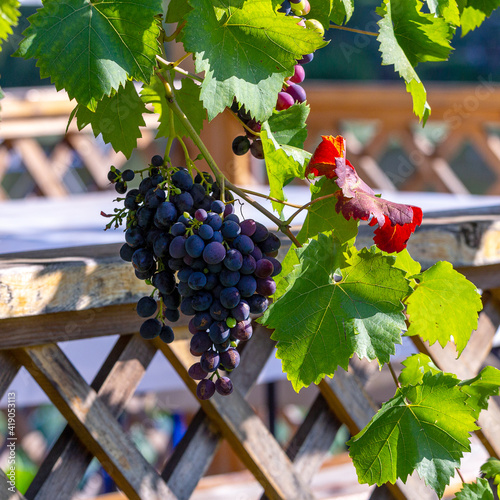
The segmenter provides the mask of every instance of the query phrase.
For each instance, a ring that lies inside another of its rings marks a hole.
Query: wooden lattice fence
[[[187,322],[183,316],[175,330],[177,340],[171,345],[142,339],[137,333],[141,320],[136,315],[134,301],[144,293],[146,285],[135,279],[131,267],[117,258],[119,245],[86,247],[0,256],[0,389],[3,396],[22,365],[27,369],[69,423],[50,451],[25,495],[8,492],[8,477],[0,472],[0,499],[70,499],[94,455],[128,498],[147,500],[152,499],[189,498],[210,464],[220,441],[225,439],[262,486],[264,498],[285,499],[313,499],[310,482],[324,460],[341,424],[345,423],[353,434],[366,425],[377,409],[364,389],[373,371],[355,363],[347,373],[340,369],[333,379],[324,379],[319,386],[319,393],[294,437],[285,449],[281,447],[245,399],[274,348],[269,331],[256,326],[254,337],[241,348],[241,364],[231,377],[235,386],[234,394],[225,398],[216,394],[211,400],[200,402],[200,407],[183,438],[162,470],[155,470],[145,459],[124,432],[117,419],[131,397],[157,351],[161,351],[181,377],[188,389],[194,393],[196,386],[186,373],[193,360],[189,352]],[[500,323],[500,212],[498,208],[436,218],[431,215],[412,239],[410,251],[425,267],[440,259],[449,260],[483,291],[484,306],[478,329],[458,362],[452,350],[414,342],[445,371],[452,371],[463,377],[475,376],[485,361],[499,363],[491,354],[492,339]],[[58,346],[59,342],[118,334],[119,338],[91,384],[87,383]],[[370,499],[431,499],[437,496],[412,476],[406,485],[400,482],[374,489]],[[490,454],[500,459],[500,408],[493,400],[489,410],[481,415],[479,436]],[[358,242],[369,244],[368,237]]]

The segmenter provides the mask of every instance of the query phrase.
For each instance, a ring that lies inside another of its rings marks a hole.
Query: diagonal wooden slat
[[[14,487],[12,492],[12,487],[7,476],[4,471],[0,469],[0,500],[27,500],[25,496],[23,495]]]
[[[129,498],[141,500],[173,499],[175,497],[161,477],[144,458],[126,435],[104,402],[99,399],[96,392],[90,388],[57,345],[50,344],[44,346],[20,349],[16,354],[71,426],[80,440],[85,443],[90,452],[97,458],[105,469]]]
[[[120,337],[91,384],[92,389],[98,392],[98,396],[108,407],[115,417],[119,416],[126,404],[130,399],[143,376],[156,351],[152,344],[144,341],[137,336],[129,336]],[[26,493],[27,499],[48,500],[53,499],[53,492],[58,491],[62,498],[70,498],[84,474],[93,457],[75,435],[70,426],[66,426],[37,473]]]
[[[201,408],[190,424],[186,433],[168,461],[161,475],[180,500],[189,498],[209,466],[215,454],[218,445],[222,437],[218,429]],[[269,331],[260,325],[254,323],[254,333],[250,342],[243,347],[240,364],[231,376],[233,383],[244,397],[247,394],[255,382],[273,350],[275,344],[270,338]]]
[[[261,484],[269,498],[293,500],[306,499],[313,499],[312,494],[299,475],[294,471],[291,463],[279,445],[237,389],[232,393],[229,405],[225,397],[216,394],[209,400],[200,402],[203,409],[208,416],[219,428],[221,432],[243,462]],[[192,362],[192,357],[189,351],[188,341],[180,341],[171,346],[167,345],[161,346],[162,351],[192,392],[196,393],[196,382],[188,376],[187,370]]]
[[[2,398],[18,372],[20,368],[20,365],[17,359],[11,351],[0,351],[0,398]]]

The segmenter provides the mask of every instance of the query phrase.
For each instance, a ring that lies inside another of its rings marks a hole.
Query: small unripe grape
[[[307,19],[305,22],[307,28],[317,32],[318,33],[322,36],[324,36],[325,31],[323,26],[318,20],[314,19]],[[299,83],[301,82],[297,82],[295,83]]]
[[[289,94],[285,92],[280,92],[279,91],[277,100],[276,109],[278,111],[287,109],[293,105],[294,101],[293,97]]]

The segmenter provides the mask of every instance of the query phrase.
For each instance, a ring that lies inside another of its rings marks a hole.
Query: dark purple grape
[[[173,271],[177,271],[183,268],[184,264],[183,259],[177,258],[169,258],[167,262],[168,267]]]
[[[235,211],[234,205],[232,204],[228,204],[226,205],[225,206],[223,214],[225,218],[227,216],[234,213]]]
[[[137,304],[137,312],[140,317],[146,318],[152,316],[156,313],[157,309],[157,303],[154,298],[149,296],[145,296],[140,299]]]
[[[231,309],[231,315],[237,322],[242,321],[244,321],[248,319],[250,315],[250,308],[247,302],[243,300],[239,302],[239,303],[235,308]]]
[[[200,290],[205,287],[207,280],[206,276],[203,272],[196,271],[191,274],[188,279],[188,285],[194,290]]]
[[[245,321],[237,322],[236,326],[230,329],[231,335],[235,340],[246,341],[250,339],[252,335],[253,331],[252,325],[250,319]]]
[[[243,261],[243,257],[240,251],[234,248],[228,250],[224,259],[223,263],[225,267],[229,270],[234,271],[238,271],[242,267]]]
[[[132,264],[136,270],[145,271],[151,269],[154,264],[154,257],[151,251],[144,248],[138,248],[134,253],[132,257]]]
[[[183,267],[177,274],[177,279],[181,282],[188,283],[190,277],[193,272],[193,271],[191,267]]]
[[[254,243],[249,236],[241,234],[235,238],[233,242],[234,248],[235,248],[244,255],[248,255],[253,251],[254,247]]]
[[[187,282],[179,282],[177,286],[179,292],[183,298],[188,297],[192,297],[197,292],[190,288]]]
[[[230,371],[235,369],[239,365],[240,361],[240,356],[238,350],[231,348],[226,351],[220,353],[220,363],[226,371]]]
[[[143,234],[141,230],[137,228],[128,228],[125,233],[125,240],[128,245],[135,249],[140,246],[144,245],[145,241]]]
[[[186,255],[185,244],[186,238],[183,237],[185,236],[175,236],[170,244],[169,249],[171,257],[176,258],[182,258]]]
[[[173,329],[169,326],[167,325],[163,325],[160,332],[159,336],[162,341],[166,343],[170,343],[173,342],[174,338],[174,333]]]
[[[201,364],[198,362],[190,366],[188,370],[188,374],[192,379],[197,380],[203,380],[208,374],[209,373],[202,369]]]
[[[299,63],[297,64],[304,65],[310,63],[313,59],[314,58],[314,54],[312,53],[304,55],[300,60],[296,61]]]
[[[216,344],[221,344],[228,339],[230,335],[230,331],[225,322],[216,322],[212,323],[209,329],[209,336],[212,341]]]
[[[213,236],[214,235],[214,231],[212,227],[210,225],[206,224],[202,224],[198,229],[198,234],[202,239],[206,241],[210,240]]]
[[[129,210],[133,210],[133,211],[137,210],[138,206],[138,204],[134,196],[129,196],[128,193],[124,202],[124,207]]]
[[[221,231],[222,234],[225,239],[233,239],[240,234],[241,230],[239,225],[237,222],[229,220],[225,220],[222,224]]]
[[[189,192],[182,192],[182,193],[174,196],[173,202],[180,213],[186,212],[190,212],[193,208],[194,204],[194,200]]]
[[[179,170],[174,174],[172,175],[171,179],[174,186],[184,191],[188,191],[192,188],[193,184],[193,180],[190,175],[188,171],[184,170]]]
[[[203,251],[203,257],[204,261],[208,264],[217,264],[223,261],[226,255],[226,251],[224,246],[218,242],[210,242]]]
[[[265,278],[269,277],[273,273],[274,267],[271,261],[266,258],[263,258],[256,262],[255,276],[259,278]]]
[[[249,236],[251,237],[254,233],[256,229],[256,224],[255,220],[251,219],[248,219],[244,220],[240,223],[241,233],[243,235]]]
[[[175,278],[171,271],[164,270],[154,274],[152,278],[152,283],[154,287],[158,289],[160,293],[165,294],[169,294],[173,292],[175,288],[176,284]]]
[[[224,221],[228,221],[230,220],[235,222],[239,224],[240,222],[239,216],[234,213],[229,213],[231,214],[227,214],[224,218]]]
[[[257,293],[262,295],[268,297],[272,295],[276,292],[276,284],[272,278],[268,277],[269,278],[261,278],[257,279]]]
[[[253,276],[249,275],[243,275],[240,279],[236,286],[239,291],[241,296],[246,298],[252,296],[256,292],[257,288],[257,281]]]
[[[142,323],[140,330],[140,335],[145,339],[150,340],[158,336],[160,333],[162,326],[159,320],[154,318],[151,318]]]
[[[254,295],[248,298],[247,301],[250,307],[250,312],[253,314],[259,314],[264,313],[268,306],[268,299],[262,295],[258,294],[254,294]]]
[[[197,311],[193,308],[192,301],[193,297],[184,297],[181,302],[180,307],[181,312],[185,315],[187,316],[191,316],[195,314],[196,312]]]
[[[205,285],[204,289],[209,290],[213,290],[218,284],[218,276],[212,273],[208,273],[205,275],[207,281]]]
[[[304,89],[300,85],[292,83],[291,82],[286,90],[286,93],[290,94],[294,100],[296,102],[303,103],[306,99],[306,93]]]
[[[213,322],[213,320],[209,313],[205,311],[201,312],[197,312],[193,318],[192,319],[193,325],[196,329],[197,330],[201,330],[205,331],[206,330],[210,327]]]
[[[253,251],[250,255],[257,261],[263,258],[263,254],[259,247],[257,246],[255,246]]]
[[[190,348],[191,352],[195,355],[200,356],[205,352],[212,346],[212,342],[210,338],[206,332],[199,331],[199,332],[194,334],[191,338],[190,344]]]
[[[253,142],[250,149],[251,154],[257,159],[264,159],[264,155],[262,142],[259,138],[253,141]]]
[[[214,233],[211,239],[210,238],[210,242],[214,242],[223,243],[224,239],[220,231],[214,231]]]
[[[107,175],[108,180],[113,183],[115,183],[119,178],[121,173],[120,170],[116,169],[112,170],[110,170]]]
[[[274,277],[281,273],[282,268],[281,264],[276,258],[270,257],[266,257],[273,265],[273,271],[271,275],[271,277]]]
[[[210,308],[210,314],[213,319],[217,321],[225,321],[229,315],[229,313],[228,309],[224,307],[218,299],[215,299]]]
[[[169,201],[167,201],[159,204],[154,217],[155,224],[159,227],[169,227],[174,224],[178,217],[178,213],[176,208],[174,204]]]
[[[139,193],[145,196],[146,194],[153,186],[152,182],[150,177],[147,177],[143,179],[139,185]]]
[[[223,307],[230,309],[234,308],[240,301],[240,294],[237,288],[233,287],[228,288],[224,288],[221,292],[220,297],[220,301]]]
[[[255,243],[259,243],[263,241],[268,237],[269,233],[268,229],[262,224],[258,222],[256,222],[256,229],[254,233],[251,238]]]
[[[162,175],[160,174],[156,174],[151,177],[151,182],[153,186],[154,187],[155,187],[162,182],[163,182],[164,179]]]
[[[185,249],[188,255],[194,258],[200,257],[202,254],[205,247],[205,243],[202,238],[197,235],[193,234],[186,239],[185,244]]]
[[[213,297],[211,293],[207,291],[200,291],[195,294],[192,298],[191,302],[191,306],[194,311],[205,311],[209,309],[213,301]],[[182,309],[182,303],[181,306]]]
[[[177,322],[180,318],[180,314],[178,310],[177,309],[171,310],[173,309],[164,309],[163,314],[164,318],[173,323]]]
[[[184,215],[184,213],[183,213],[178,217],[177,221],[185,225],[185,227],[189,227],[191,224],[191,220]]]
[[[196,220],[197,220],[200,222],[204,222],[207,218],[208,214],[207,213],[204,209],[197,209],[195,212],[194,216]]]
[[[154,268],[149,269],[151,270],[143,271],[139,271],[136,269],[134,270],[135,274],[138,279],[145,280],[150,278],[154,272]]]
[[[131,262],[132,256],[135,251],[136,250],[126,243],[124,243],[120,249],[120,252],[119,252],[121,259],[127,262]]]
[[[153,243],[153,251],[155,255],[159,258],[168,257],[170,256],[169,251],[169,246],[172,240],[171,235],[164,233],[160,233],[155,239]]]
[[[181,301],[181,297],[179,292],[176,288],[171,294],[161,294],[165,308],[173,310],[177,310],[180,305]]]
[[[134,170],[128,169],[122,173],[122,178],[123,180],[128,182],[133,180],[135,176]]]
[[[200,362],[201,366],[205,371],[209,372],[213,372],[218,368],[220,360],[219,354],[214,351],[210,350],[204,352],[201,356]]]
[[[154,210],[143,206],[137,210],[136,215],[137,223],[139,227],[144,228],[148,228],[152,223],[155,215]]]
[[[154,155],[151,160],[151,164],[156,167],[161,167],[163,164],[163,158],[159,155]]]
[[[278,93],[277,99],[276,106],[275,105],[277,111],[285,110],[289,108],[294,105],[295,101],[293,97],[288,93],[284,91],[282,91]]]
[[[164,202],[166,197],[165,193],[162,189],[152,188],[146,193],[144,202],[146,206],[152,209],[157,209],[160,204]]]
[[[197,397],[201,400],[208,400],[214,395],[215,391],[215,386],[214,382],[209,379],[203,379],[198,383],[196,391]]]
[[[181,236],[185,234],[186,230],[186,226],[181,222],[176,222],[171,226],[170,231],[170,232],[174,237],[177,236]]]
[[[240,279],[240,273],[237,271],[231,271],[228,269],[223,269],[219,275],[219,280],[222,286],[227,287],[232,287],[236,286]]]
[[[280,239],[275,234],[271,233],[270,233],[266,239],[264,241],[260,242],[259,246],[261,250],[264,254],[271,253],[276,251],[280,249],[281,243]]]
[[[243,262],[242,266],[239,271],[242,274],[247,275],[252,274],[255,270],[256,266],[256,262],[255,258],[251,255],[245,255],[243,258]]]
[[[246,154],[250,148],[250,142],[247,136],[238,136],[233,140],[232,145],[232,150],[234,154],[240,156]]]
[[[231,380],[227,377],[221,377],[216,380],[216,381],[214,385],[216,391],[220,394],[224,396],[230,395],[233,391],[233,385]]]
[[[198,206],[198,208],[202,208],[206,211],[207,209],[200,205],[205,205],[205,201],[206,195],[205,189],[202,185],[198,184],[195,183],[189,191],[193,199],[195,207],[196,206]],[[209,203],[211,203],[211,201],[209,198]],[[210,206],[209,204],[208,208],[209,210]]]
[[[210,210],[215,213],[218,214],[222,214],[224,211],[225,206],[223,202],[220,200],[216,200],[212,202]]]
[[[115,184],[115,189],[118,194],[125,194],[127,190],[127,183],[123,181],[120,181]]]

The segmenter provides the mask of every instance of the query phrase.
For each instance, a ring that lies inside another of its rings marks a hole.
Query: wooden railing
[[[500,139],[493,129],[500,126],[500,88],[486,79],[474,85],[459,86],[447,85],[429,85],[428,92],[432,114],[424,134],[412,112],[411,99],[401,83],[369,84],[365,85],[311,82],[305,84],[311,112],[308,122],[309,134],[305,149],[312,151],[319,142],[321,134],[343,134],[347,139],[349,157],[366,181],[374,187],[383,190],[430,190],[455,193],[468,193],[465,178],[458,176],[452,167],[452,160],[466,143],[472,144],[489,169],[493,180],[484,194],[500,194]],[[0,182],[15,158],[20,158],[36,184],[41,196],[65,196],[69,191],[62,178],[72,163],[72,152],[76,153],[88,171],[98,189],[110,187],[105,175],[109,165],[122,166],[126,160],[124,156],[102,148],[89,131],[78,132],[73,124],[66,130],[68,118],[74,106],[63,93],[57,93],[52,89],[35,89],[28,91],[10,91],[2,102],[0,130]],[[250,154],[240,157],[232,155],[230,144],[233,138],[244,131],[228,111],[214,120],[202,135],[217,162],[233,182],[240,184],[261,183],[264,177],[262,163],[253,159]],[[147,162],[154,153],[161,153],[154,140],[156,133],[156,116],[144,115],[147,123],[138,144],[138,151]],[[397,141],[404,151],[390,172],[379,162],[393,141]],[[353,123],[373,124],[374,134],[361,143],[347,126]],[[39,140],[50,138],[55,147],[48,156],[44,151]],[[180,151],[174,151],[174,160],[183,162]],[[471,164],[469,178],[479,175]],[[0,187],[0,199],[10,196]]]
[[[193,359],[189,352],[187,322],[183,316],[175,329],[176,339],[172,344],[143,340],[137,333],[141,320],[135,312],[134,302],[146,292],[146,285],[135,279],[131,266],[117,258],[119,244],[0,256],[0,396],[6,392],[21,366],[26,368],[69,423],[49,453],[25,495],[18,492],[8,495],[8,476],[0,472],[0,498],[23,499],[70,499],[94,455],[129,499],[188,499],[214,457],[218,443],[224,438],[262,486],[264,495],[269,498],[290,500],[313,498],[309,484],[325,457],[341,424],[345,423],[353,435],[365,426],[376,411],[376,406],[364,388],[373,373],[372,366],[353,362],[348,372],[339,369],[333,379],[324,379],[319,385],[319,393],[298,431],[283,450],[245,399],[275,347],[268,330],[256,324],[253,339],[241,345],[241,364],[231,377],[236,389],[230,397],[215,396],[207,401],[199,401],[200,406],[185,435],[162,470],[156,470],[147,462],[123,431],[117,419],[131,397],[157,351],[163,354],[181,377],[187,389],[194,394],[197,386],[186,372]],[[484,209],[469,213],[439,216],[431,213],[411,241],[410,252],[426,266],[446,257],[483,291],[484,308],[480,315],[478,328],[458,362],[453,349],[414,342],[441,368],[467,378],[475,376],[490,354],[493,337],[500,323],[500,209]],[[91,384],[86,382],[57,344],[61,342],[119,334],[117,342]],[[500,409],[495,401],[490,401],[490,410],[481,414],[479,436],[490,455],[500,458]],[[412,476],[405,486],[402,482],[374,489],[370,499],[424,499],[438,498]],[[361,235],[357,245],[370,244],[368,237]]]

